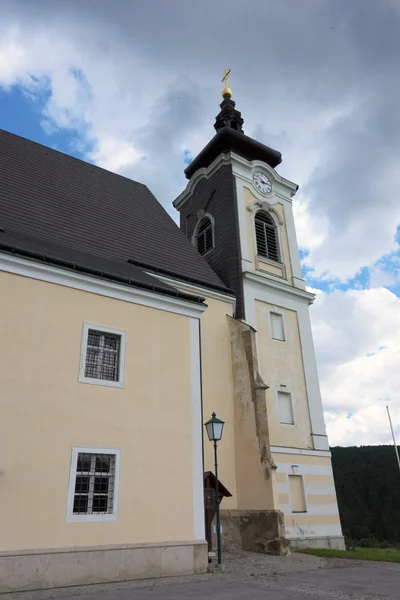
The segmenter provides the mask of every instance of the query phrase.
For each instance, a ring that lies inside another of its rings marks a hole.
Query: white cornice
[[[270,449],[272,453],[276,453],[298,455],[310,456],[327,457],[331,457],[331,453],[329,450],[325,451],[308,449],[293,448],[287,447],[275,446],[271,446]]]
[[[276,191],[277,195],[287,200],[291,200],[298,188],[296,184],[282,177],[272,168],[264,162],[257,160],[253,161],[249,161],[238,155],[232,152],[227,152],[219,155],[208,167],[199,169],[192,177],[189,181],[184,191],[177,197],[173,203],[174,207],[179,210],[188,198],[193,193],[194,189],[199,181],[204,178],[208,179],[223,165],[229,164],[236,168],[234,174],[250,182],[249,174],[255,169],[260,168],[267,170],[273,179],[284,188],[289,189],[289,197]]]
[[[0,253],[0,271],[6,272],[79,290],[157,309],[196,318],[200,318],[201,313],[208,307],[204,304],[197,304],[167,295],[138,288],[130,287],[84,275],[65,269],[49,266],[38,262]]]
[[[276,289],[285,293],[299,297],[305,300],[310,304],[314,301],[315,295],[306,291],[289,285],[271,278],[272,277],[257,275],[249,272],[245,272],[244,275],[245,279],[264,287],[268,286]]]
[[[171,286],[195,295],[206,296],[204,297],[210,298],[229,303],[233,306],[233,311],[235,310],[236,300],[232,295],[224,294],[211,289],[199,286],[168,277],[159,275],[159,274],[148,271],[147,273],[152,276],[162,281]]]
[[[179,210],[184,203],[187,199],[192,193],[195,187],[200,180],[204,178],[208,179],[217,171],[220,166],[227,164],[231,164],[232,153],[228,152],[219,155],[207,168],[203,167],[196,172],[189,181],[185,189],[173,202],[174,207]]]

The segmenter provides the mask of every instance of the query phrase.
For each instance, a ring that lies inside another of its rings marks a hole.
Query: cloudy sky
[[[294,207],[303,266],[308,285],[317,293],[311,313],[328,431],[332,446],[391,442],[385,407],[389,403],[400,443],[400,160],[400,0],[133,0],[0,0],[0,127],[61,150],[146,183],[175,219],[171,202],[184,187],[183,168],[214,134],[213,124],[220,100],[221,76],[226,67],[233,68],[230,82],[237,105],[245,120],[245,132],[281,151],[284,158],[278,172],[301,185]]]

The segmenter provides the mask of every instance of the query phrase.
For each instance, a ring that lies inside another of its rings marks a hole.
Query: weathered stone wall
[[[259,374],[257,356],[255,333],[251,327],[241,321],[228,317],[230,329],[232,367],[234,391],[235,445],[235,457],[237,489],[237,510],[221,510],[222,542],[224,550],[242,549],[258,552],[285,553],[288,543],[285,537],[283,514],[277,509],[279,505],[276,491],[275,478],[276,467],[271,456],[266,401],[266,385]],[[212,547],[216,549],[216,542],[214,538]]]
[[[256,350],[255,331],[243,322],[228,317],[230,326],[232,367],[234,388],[235,446],[235,456],[237,487],[237,509],[242,510],[272,510],[279,506],[274,483],[275,466],[271,456],[265,394],[267,387],[259,374]]]

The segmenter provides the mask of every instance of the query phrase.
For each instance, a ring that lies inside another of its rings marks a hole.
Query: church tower
[[[314,296],[306,290],[302,275],[294,222],[292,202],[299,186],[280,176],[276,169],[283,159],[279,152],[245,135],[243,128],[244,121],[234,102],[225,76],[223,99],[214,126],[217,133],[186,169],[187,187],[174,203],[180,214],[180,228],[235,296],[236,300],[235,317],[236,327],[247,328],[254,337],[252,367],[256,370],[253,389],[263,389],[263,400],[255,394],[253,398],[256,425],[254,433],[260,444],[260,461],[269,464],[268,509],[280,510],[284,515],[286,536],[300,545],[309,545],[310,538],[316,546],[343,547],[343,542],[323,413],[309,313]],[[237,444],[244,444],[242,435],[239,424],[236,429]],[[266,420],[260,432],[260,423],[265,412]],[[235,344],[231,350],[233,358],[237,349]],[[236,389],[243,383],[238,379]],[[246,452],[244,445],[240,453]]]

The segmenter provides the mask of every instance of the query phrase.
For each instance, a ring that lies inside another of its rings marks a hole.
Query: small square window
[[[279,420],[281,424],[288,425],[294,425],[294,418],[292,400],[291,393],[287,392],[278,391],[277,395],[278,397],[278,402]]]
[[[270,316],[271,330],[272,339],[280,341],[286,341],[285,334],[283,316],[282,314],[274,312],[270,312]]]
[[[117,517],[118,500],[119,468],[120,450],[74,448],[73,451],[67,512],[67,521],[113,520]]]
[[[119,387],[124,387],[125,339],[126,335],[124,331],[107,329],[103,327],[84,324],[82,346],[81,366],[79,380],[80,382]]]

